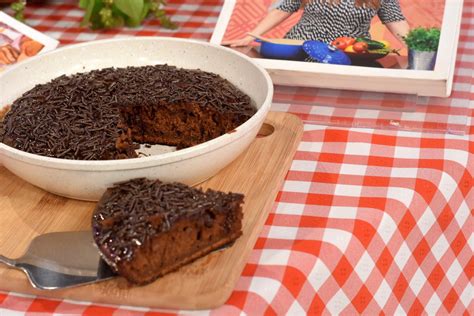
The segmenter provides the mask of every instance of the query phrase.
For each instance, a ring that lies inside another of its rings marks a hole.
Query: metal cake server
[[[115,276],[114,272],[110,268],[100,257],[98,250],[94,244],[91,231],[83,231],[79,232],[61,232],[49,233],[38,236],[32,240],[26,253],[21,257],[14,260],[0,255],[0,262],[17,269],[24,271],[27,275],[31,283],[35,288],[48,290],[57,289],[81,285],[111,278]]]

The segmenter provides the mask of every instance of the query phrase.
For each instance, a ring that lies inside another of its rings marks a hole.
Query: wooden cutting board
[[[302,122],[295,116],[284,113],[270,112],[257,138],[245,152],[230,165],[215,176],[201,185],[204,188],[211,188],[223,191],[239,192],[245,194],[243,234],[232,247],[206,256],[146,286],[139,287],[131,286],[122,277],[90,285],[61,290],[45,291],[33,289],[24,274],[20,271],[0,266],[0,289],[49,297],[62,298],[100,303],[143,306],[159,308],[198,309],[213,308],[224,304],[231,294],[259,235],[289,168],[303,132]],[[74,231],[90,229],[90,218],[96,203],[79,201],[60,197],[46,192],[25,182],[0,166],[0,254],[13,258],[21,257],[32,238],[40,234],[57,231]]]

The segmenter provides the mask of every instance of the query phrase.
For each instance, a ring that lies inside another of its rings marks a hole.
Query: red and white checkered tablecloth
[[[474,83],[472,75],[474,60],[474,0],[466,0],[453,96],[449,99],[428,98],[418,105],[411,97],[355,92],[277,87],[273,110],[296,112],[305,122],[305,132],[286,179],[271,213],[231,297],[225,305],[215,310],[196,312],[205,315],[267,314],[310,315],[325,314],[439,314],[468,315],[474,312],[473,289],[474,257],[473,217],[474,203],[473,177],[474,163]],[[163,35],[209,39],[221,7],[221,0],[173,0],[167,8],[181,27],[176,31],[163,31],[151,20],[139,29],[92,32],[78,26],[82,12],[76,9],[75,1],[28,7],[26,14],[28,23],[67,44],[103,38],[142,35]],[[163,313],[146,307],[108,306],[64,300],[51,300],[14,293],[0,292],[0,315],[22,313],[105,315],[153,315]]]

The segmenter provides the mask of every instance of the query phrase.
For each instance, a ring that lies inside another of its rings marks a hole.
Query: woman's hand
[[[250,36],[246,36],[246,37],[239,39],[232,40],[226,41],[220,44],[227,46],[234,47],[250,46],[249,45],[254,41],[254,37]]]

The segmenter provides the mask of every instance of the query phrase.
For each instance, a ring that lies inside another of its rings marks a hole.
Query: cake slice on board
[[[225,193],[209,189],[204,191],[178,183],[163,183],[158,180],[151,180],[140,178],[121,183],[107,190],[95,209],[92,221],[94,239],[104,259],[110,266],[131,283],[144,285],[151,282],[163,275],[173,271],[184,265],[213,251],[231,243],[242,234],[242,211],[243,195],[235,193]]]

